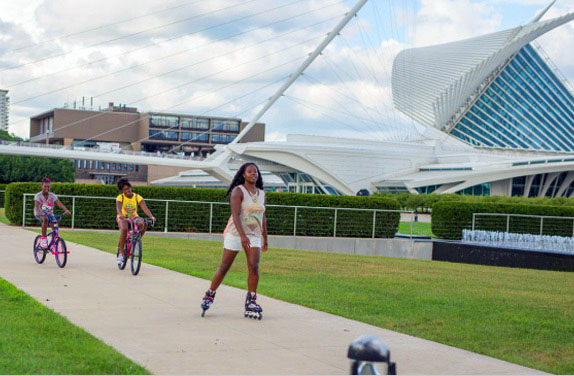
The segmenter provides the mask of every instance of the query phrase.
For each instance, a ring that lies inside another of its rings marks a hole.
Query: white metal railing
[[[394,216],[410,216],[410,237],[412,241],[415,216],[414,211],[349,208],[272,205],[271,205],[266,205],[266,222],[274,224],[269,226],[269,233],[279,235],[378,238],[388,226],[394,225]],[[179,232],[222,233],[230,214],[229,203],[222,202],[146,199],[147,205],[157,219],[157,224],[163,232]],[[57,195],[71,212],[69,227],[74,228],[114,228],[116,212],[115,197]],[[22,208],[23,226],[34,225],[34,194],[24,194]],[[102,219],[95,224],[94,218]],[[88,220],[91,225],[85,226]]]
[[[486,229],[495,229],[498,231],[503,231],[509,233],[514,232],[541,235],[545,233],[554,233],[558,232],[571,234],[574,238],[574,217],[550,216],[496,213],[473,213],[472,218],[472,231]],[[515,218],[522,218],[522,221],[511,221]]]

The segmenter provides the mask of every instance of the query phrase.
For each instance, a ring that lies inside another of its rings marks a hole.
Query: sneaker
[[[122,264],[124,261],[124,256],[120,254],[118,255],[117,256],[117,262],[118,264]]]
[[[47,239],[46,237],[41,237],[40,240],[40,246],[42,249],[46,249],[48,248]]]

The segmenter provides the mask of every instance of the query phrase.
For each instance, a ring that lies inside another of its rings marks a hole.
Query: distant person
[[[128,229],[128,223],[126,219],[129,218],[137,225],[142,237],[145,233],[147,229],[147,224],[142,218],[138,216],[138,206],[140,206],[147,216],[155,222],[156,219],[148,208],[142,196],[133,192],[132,187],[127,178],[120,178],[117,183],[118,190],[122,193],[116,197],[117,222],[120,232],[120,236],[117,259],[118,264],[122,264],[124,261],[124,250]]]
[[[35,203],[34,214],[38,220],[40,220],[42,224],[42,235],[40,239],[40,248],[45,249],[48,247],[46,234],[48,225],[51,225],[52,229],[54,229],[54,223],[56,220],[53,211],[55,203],[64,211],[64,214],[68,215],[72,213],[65,207],[54,193],[50,192],[51,186],[51,182],[49,178],[44,178],[42,181],[41,191],[35,195]]]
[[[248,267],[248,290],[245,302],[245,317],[261,319],[263,310],[260,305],[256,303],[257,296],[256,292],[259,279],[259,269],[260,251],[267,252],[268,244],[265,211],[265,195],[262,178],[258,167],[253,163],[245,163],[238,170],[225,196],[230,196],[231,215],[224,232],[223,257],[220,265],[213,277],[210,288],[205,294],[201,306],[203,310],[202,316],[213,302],[217,289],[232,265],[238,253],[241,249],[245,250]]]

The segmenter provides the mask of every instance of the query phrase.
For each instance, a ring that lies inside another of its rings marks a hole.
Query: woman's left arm
[[[265,214],[263,214],[262,231],[263,243],[262,248],[262,252],[266,252],[268,249],[268,239],[267,230],[266,219]]]
[[[69,215],[72,213],[64,206],[62,202],[58,199],[57,201],[56,199],[56,204],[63,210],[64,210],[65,213],[63,214]]]
[[[267,225],[265,212],[263,213],[262,230],[262,235],[263,239],[262,252],[266,252],[268,249],[268,242]],[[266,203],[266,196],[264,199],[264,206]]]
[[[140,201],[140,205],[145,214],[154,222],[156,221],[156,219],[152,214],[150,210],[148,208],[144,200],[143,199]]]

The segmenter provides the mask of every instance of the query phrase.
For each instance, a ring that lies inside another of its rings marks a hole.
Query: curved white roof
[[[392,88],[394,104],[401,111],[421,124],[443,130],[449,121],[470,102],[471,98],[501,66],[524,46],[547,32],[574,19],[574,11],[560,17],[546,21],[532,23],[522,26],[465,40],[434,46],[404,50],[394,59],[392,75]]]

